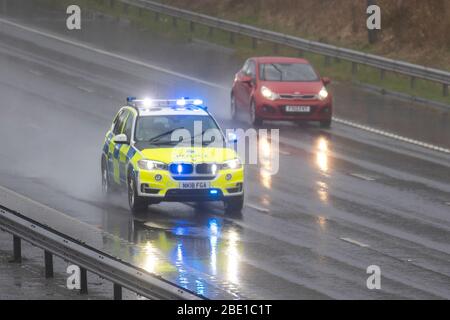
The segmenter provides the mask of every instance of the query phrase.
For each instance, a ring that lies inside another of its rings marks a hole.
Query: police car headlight
[[[238,159],[232,159],[234,160],[229,160],[224,162],[222,166],[222,169],[232,169],[232,170],[236,169],[240,169],[242,166],[242,164],[240,160]]]
[[[138,167],[143,170],[149,170],[147,171],[156,170],[167,170],[167,165],[161,162],[150,160],[139,160],[137,163]]]
[[[328,92],[325,87],[321,87],[323,88],[319,91],[318,96],[320,100],[325,100],[328,96]]]

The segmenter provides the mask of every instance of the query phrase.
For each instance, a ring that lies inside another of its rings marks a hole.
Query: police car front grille
[[[185,175],[188,174],[192,174],[194,170],[194,168],[193,164],[187,163],[173,163],[169,165],[169,171],[173,174],[178,175],[176,174],[181,174]],[[181,168],[181,172],[177,171]]]
[[[195,168],[196,169],[196,173],[201,174],[215,174],[218,168],[217,164],[205,163],[199,163],[201,164],[197,164]],[[213,170],[214,168],[215,165],[215,170]]]
[[[213,163],[201,163],[197,164],[185,163],[171,163],[168,167],[171,174],[174,179],[179,180],[210,180],[214,179],[218,170],[220,170],[220,165]],[[178,170],[181,169],[181,172]]]
[[[172,177],[174,180],[181,181],[188,181],[205,180],[212,180],[217,176],[211,175],[192,175],[182,176],[172,175]]]

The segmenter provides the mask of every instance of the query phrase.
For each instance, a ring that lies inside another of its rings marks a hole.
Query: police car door
[[[128,114],[125,120],[123,127],[122,133],[126,135],[128,140],[128,144],[122,144],[119,150],[119,173],[120,179],[122,183],[127,183],[127,167],[128,163],[135,153],[135,150],[130,144],[133,139],[132,134],[133,127],[135,119],[135,114],[131,111],[127,111]]]
[[[120,149],[125,145],[121,143],[115,143],[113,138],[111,140],[109,157],[110,166],[108,167],[112,168],[114,181],[117,184],[121,184],[120,163],[119,164],[120,153]],[[128,110],[124,109],[118,116],[113,128],[113,136],[115,136],[122,133],[124,128],[125,122],[129,114]]]

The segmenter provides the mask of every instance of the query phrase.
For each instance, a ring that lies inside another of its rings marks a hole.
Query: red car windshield
[[[265,81],[292,82],[311,82],[319,80],[318,76],[314,70],[309,64],[293,63],[272,63],[270,64],[260,64],[260,80]]]

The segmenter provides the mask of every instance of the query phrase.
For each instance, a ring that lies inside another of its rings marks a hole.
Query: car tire
[[[110,178],[109,177],[107,163],[105,159],[106,158],[102,158],[101,167],[102,188],[102,193],[105,195],[109,195],[113,193],[113,188],[110,182]]]
[[[330,119],[331,120],[320,121],[320,127],[323,128],[327,129],[331,127],[331,124],[332,120]]]
[[[230,100],[230,113],[232,121],[237,119],[237,110],[236,101],[234,96],[232,93]]]
[[[244,204],[244,194],[240,196],[233,197],[224,200],[225,214],[228,215],[233,215],[240,214],[243,208]]]
[[[254,100],[251,101],[250,110],[250,121],[251,125],[255,126],[259,126],[262,124],[262,120],[261,119],[257,117],[256,112],[256,106]]]
[[[133,214],[134,213],[139,213],[145,211],[148,207],[149,203],[145,198],[141,197],[137,194],[137,185],[135,179],[132,175],[129,175],[128,179],[127,180],[127,191],[129,206]]]

